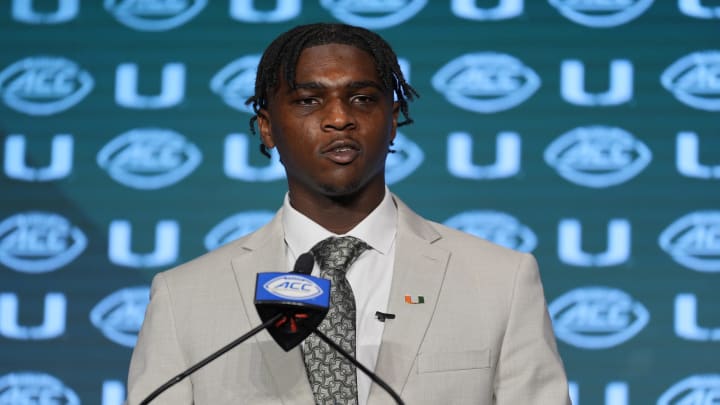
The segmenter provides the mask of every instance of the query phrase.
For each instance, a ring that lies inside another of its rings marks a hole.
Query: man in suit
[[[312,274],[328,276],[317,247],[328,241],[350,241],[355,247],[339,283],[333,280],[333,308],[323,324],[352,315],[350,328],[334,336],[350,344],[358,359],[388,383],[409,404],[517,404],[569,405],[567,382],[550,323],[536,263],[532,255],[516,252],[419,217],[387,188],[384,177],[386,157],[399,124],[411,122],[406,102],[417,95],[400,72],[395,53],[383,39],[366,29],[338,24],[313,24],[294,28],[278,37],[266,50],[258,68],[255,95],[249,100],[255,111],[263,152],[276,147],[287,174],[288,192],[283,205],[269,224],[251,234],[167,272],[158,274],[153,281],[150,304],[132,358],[128,382],[128,404],[136,404],[155,388],[261,322],[253,305],[256,272],[287,271],[303,252],[314,251],[317,261]],[[371,380],[338,358],[325,358],[324,343],[307,341],[286,353],[264,331],[161,394],[154,402],[166,404],[310,404],[314,403],[391,404],[395,401]],[[384,320],[376,316],[377,311],[396,315]],[[351,294],[337,292],[347,284]]]

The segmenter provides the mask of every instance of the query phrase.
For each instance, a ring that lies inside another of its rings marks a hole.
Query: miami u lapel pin
[[[424,301],[424,296],[417,296],[405,295],[405,303],[410,304],[424,304],[425,300]]]

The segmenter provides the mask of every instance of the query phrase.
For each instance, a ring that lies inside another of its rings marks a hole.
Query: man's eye
[[[370,96],[366,95],[357,95],[352,98],[353,103],[354,102],[364,104],[373,102],[374,98]]]
[[[296,99],[296,103],[300,105],[313,105],[317,104],[318,101],[316,99],[312,98],[301,98],[297,100]]]

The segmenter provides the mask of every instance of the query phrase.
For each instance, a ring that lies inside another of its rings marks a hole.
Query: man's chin
[[[336,198],[352,197],[360,193],[363,188],[360,182],[355,183],[339,184],[320,184],[320,188],[323,193],[324,194],[329,197]]]

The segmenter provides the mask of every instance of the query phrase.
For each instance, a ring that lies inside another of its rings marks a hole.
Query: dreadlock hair
[[[280,35],[266,49],[258,65],[255,86],[255,94],[247,99],[245,105],[251,105],[255,114],[249,121],[251,133],[256,134],[255,126],[260,110],[268,107],[269,96],[279,87],[281,72],[289,87],[294,89],[296,85],[295,78],[297,61],[304,49],[320,45],[335,44],[350,45],[366,52],[374,59],[376,70],[384,88],[393,91],[405,120],[398,123],[399,127],[413,122],[409,114],[408,102],[419,96],[416,90],[407,83],[399,66],[396,55],[388,43],[377,34],[364,28],[341,24],[316,23],[298,26]],[[260,150],[265,156],[270,157],[269,151],[261,141]]]

